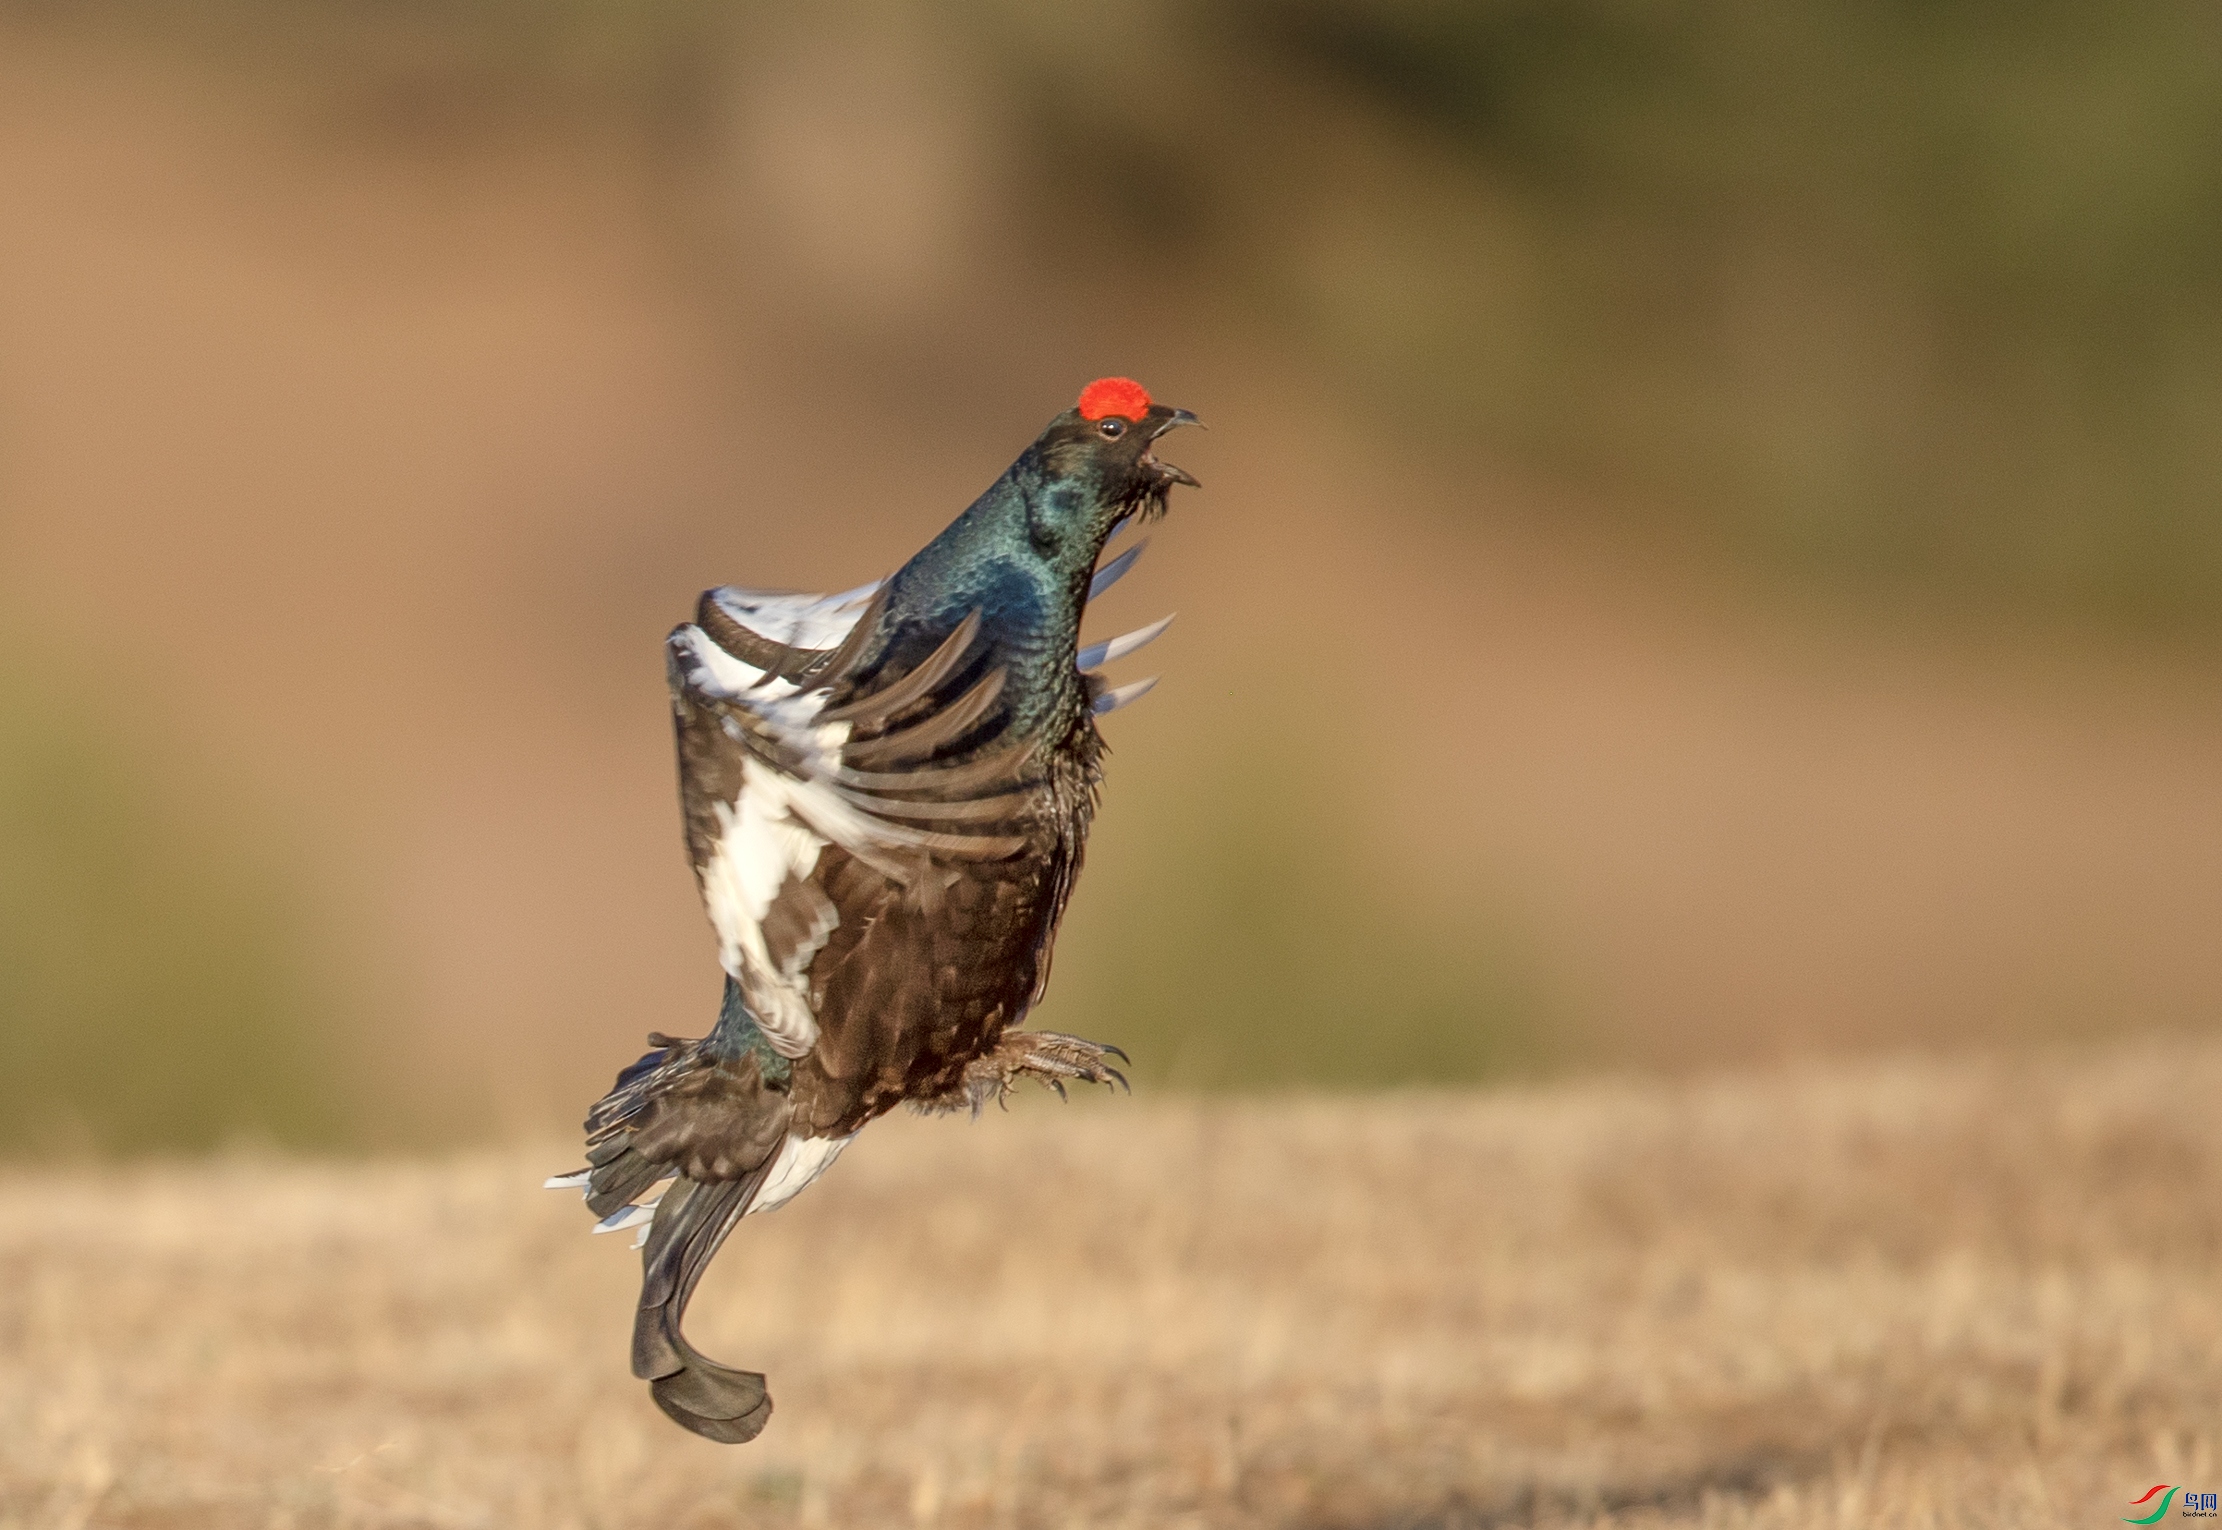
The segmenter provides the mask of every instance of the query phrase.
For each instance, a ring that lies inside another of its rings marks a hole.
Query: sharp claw
[[[1069,1101],[1069,1096],[1062,1079],[1054,1075],[1046,1075],[1046,1081],[1049,1085],[1058,1095],[1061,1101]]]
[[[1115,1080],[1125,1091],[1131,1095],[1131,1087],[1125,1075],[1116,1070],[1106,1067],[1102,1071],[1109,1076],[1109,1080]]]
[[[1110,1044],[1101,1044],[1100,1050],[1104,1053],[1116,1057],[1121,1061],[1131,1065],[1131,1058],[1120,1047]]]

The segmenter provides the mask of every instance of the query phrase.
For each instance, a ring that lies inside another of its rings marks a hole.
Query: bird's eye
[[[1115,439],[1124,434],[1127,422],[1118,416],[1109,416],[1099,422],[1098,430],[1105,438]]]

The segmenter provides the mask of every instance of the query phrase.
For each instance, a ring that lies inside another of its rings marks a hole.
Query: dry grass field
[[[1560,1084],[1486,1094],[1246,1103],[1123,1100],[962,1122],[895,1119],[874,1128],[812,1194],[738,1234],[698,1300],[694,1330],[709,1351],[769,1370],[780,1411],[754,1446],[712,1447],[667,1425],[624,1369],[634,1258],[538,1178],[572,1163],[561,1145],[430,1162],[227,1161],[126,1168],[13,1168],[0,1175],[0,1526],[154,1527],[1297,1526],[1328,1530],[1542,1524],[1766,1526],[2110,1524],[2153,1481],[2216,1485],[2222,1422],[2221,1048],[2175,1045],[2042,1059],[1835,1065],[1701,1082]]]

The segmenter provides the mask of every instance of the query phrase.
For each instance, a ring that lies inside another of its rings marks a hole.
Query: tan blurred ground
[[[381,1132],[498,1132],[571,1120],[647,1029],[699,1030],[716,975],[678,849],[657,639],[711,581],[840,588],[890,568],[967,502],[1089,375],[1129,370],[1212,422],[1178,454],[1210,487],[1183,499],[1105,625],[1183,613],[1151,657],[1170,677],[1144,707],[1114,720],[1109,804],[1043,1020],[1142,1044],[1144,1066],[1178,1078],[1185,1047],[1273,1048],[1271,1013],[1214,1042],[1248,991],[1209,994],[1210,951],[1172,974],[1179,1011],[1121,981],[1210,917],[1193,840],[1228,820],[1320,880],[1286,916],[1334,962],[1302,994],[1450,963],[1484,936],[1505,952],[1545,1058],[1684,1066],[1832,1048],[2207,1026],[2222,1007],[2222,705],[2209,661],[1779,600],[1628,539],[1584,536],[1563,491],[1505,469],[1489,444],[1424,457],[1197,291],[1130,277],[1079,291],[1019,255],[965,166],[994,132],[932,92],[875,91],[889,117],[828,138],[812,115],[856,85],[813,54],[752,101],[733,162],[682,181],[623,133],[517,127],[438,134],[122,48],[24,29],[0,53],[0,599],[21,656],[94,706],[149,796],[297,853],[326,978],[316,1006],[345,1041]],[[839,180],[891,142],[928,147],[895,167],[909,201]],[[795,180],[795,143],[833,157]]]
[[[1708,1080],[1322,1102],[1028,1106],[974,1125],[899,1117],[873,1128],[811,1194],[739,1229],[698,1300],[693,1331],[710,1352],[767,1370],[779,1411],[754,1445],[713,1447],[666,1424],[624,1366],[637,1261],[538,1178],[571,1162],[569,1148],[347,1167],[253,1161],[0,1175],[0,1524],[34,1530],[296,1527],[1260,1526],[1419,1530],[1509,1523],[1745,1527],[2064,1527],[2108,1523],[2153,1482],[2215,1483],[2222,1344],[2210,1287],[2222,1236],[2222,1162],[2203,1102],[2222,1087],[2222,1052],[2173,1045],[2016,1061],[1800,1067]]]

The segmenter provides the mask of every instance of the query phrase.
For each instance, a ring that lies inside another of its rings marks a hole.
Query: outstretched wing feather
[[[702,604],[713,621],[680,627],[670,638],[669,655],[689,844],[726,971],[742,984],[767,1041],[784,1056],[801,1057],[819,1040],[810,966],[833,926],[865,912],[828,895],[815,874],[822,851],[836,844],[891,883],[908,886],[931,863],[998,861],[1025,849],[1037,792],[1025,779],[1025,751],[1013,748],[954,765],[888,770],[872,768],[924,760],[979,726],[1002,693],[1003,671],[983,675],[952,702],[936,705],[935,690],[961,671],[982,626],[975,612],[923,661],[837,709],[827,703],[846,671],[773,643],[822,615],[789,609],[775,633],[746,630],[747,641],[724,632],[767,599],[750,592],[712,591]],[[851,735],[908,717],[917,719],[870,740]],[[845,654],[859,646],[844,633]]]
[[[843,722],[868,724],[886,721],[921,699],[947,678],[976,640],[981,624],[981,614],[976,610],[966,616],[928,658],[895,682],[841,706],[821,708],[814,721],[821,726]]]
[[[847,744],[846,759],[867,768],[910,760],[923,760],[942,747],[958,740],[978,724],[997,701],[1004,684],[1005,672],[999,668],[986,674],[959,699],[912,726],[875,739]]]

